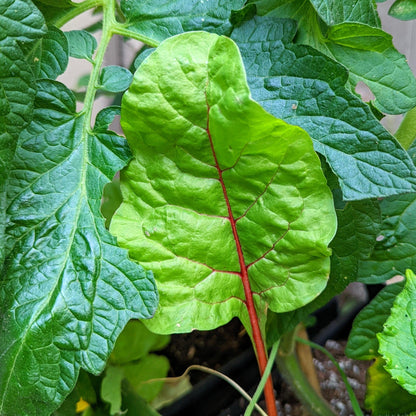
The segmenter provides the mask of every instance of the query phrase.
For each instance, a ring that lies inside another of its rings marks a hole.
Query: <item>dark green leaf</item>
[[[411,20],[416,18],[416,2],[413,0],[396,0],[391,7],[389,11],[389,15],[396,18],[403,20]]]
[[[75,58],[86,59],[91,61],[94,53],[97,46],[97,42],[94,36],[87,32],[83,30],[72,30],[64,33],[67,38],[69,47],[69,55]]]
[[[107,131],[110,125],[114,120],[115,117],[120,115],[121,110],[120,106],[111,106],[103,109],[97,114],[94,127],[94,131],[97,132],[103,132]]]
[[[291,40],[295,34],[296,26],[293,21],[285,19],[256,18],[234,30],[231,36],[239,45],[243,58],[251,91],[254,99],[261,103],[264,108],[275,116],[305,129],[314,140],[314,149],[323,155],[338,178],[345,199],[350,200],[384,196],[416,190],[416,171],[414,165],[406,153],[390,133],[386,131],[374,117],[369,107],[345,88],[347,74],[344,68],[321,53],[307,46],[291,44]]]
[[[397,296],[392,307],[390,315],[384,325],[383,331],[378,336],[379,344],[379,351],[386,363],[385,368],[390,374],[395,381],[411,394],[416,395],[416,359],[415,355],[416,345],[415,331],[416,313],[415,307],[416,301],[416,276],[412,271],[406,270],[406,282],[403,290]]]
[[[383,219],[380,232],[373,252],[369,259],[361,262],[359,269],[359,281],[370,284],[381,283],[393,277],[398,274],[404,275],[407,268],[416,269],[416,242],[414,237],[416,230],[416,193],[411,193],[387,198],[380,202],[380,206]]]
[[[35,40],[41,36],[47,31],[42,14],[39,11],[30,0],[2,0],[0,4],[0,42],[11,44],[15,41],[28,42]]]
[[[328,244],[334,234],[335,214],[332,199],[309,136],[301,129],[274,118],[251,99],[238,49],[230,39],[205,32],[195,32],[172,37],[165,41],[142,64],[136,72],[132,85],[123,97],[121,123],[135,157],[121,176],[123,202],[113,219],[110,228],[124,247],[129,248],[132,257],[151,268],[158,277],[161,302],[155,317],[144,325],[159,333],[187,332],[195,328],[204,329],[215,328],[236,316],[248,323],[241,274],[247,270],[255,300],[261,310],[270,309],[281,312],[297,308],[314,299],[325,287],[329,273]],[[241,244],[242,252],[238,257],[235,232]]]
[[[45,36],[31,45],[28,55],[28,61],[32,66],[37,78],[47,78],[54,79],[65,71],[68,63],[68,44],[67,39],[63,33],[58,29],[52,26],[51,26]]]
[[[155,49],[156,48],[143,48],[139,53],[133,63],[133,66],[134,70],[138,70],[137,69],[141,64]]]
[[[365,402],[366,408],[372,410],[372,416],[390,416],[395,415],[412,416],[416,410],[416,396],[410,394],[394,381],[384,368],[385,363],[383,359],[378,357],[373,365],[368,369],[367,388]]]
[[[383,326],[389,315],[395,299],[403,288],[404,282],[394,284],[390,285],[383,289],[357,316],[354,321],[352,329],[349,336],[347,346],[345,352],[351,358],[361,360],[369,360],[378,357],[379,342],[376,335],[383,330]]]
[[[202,30],[227,35],[231,32],[232,26],[229,19],[232,10],[240,8],[244,4],[244,0],[229,0],[225,2],[222,0],[163,0],[137,1],[121,0],[121,8],[127,19],[127,24],[130,29],[157,41],[161,41],[171,36],[189,31]]]
[[[38,9],[40,10],[44,17],[48,25],[54,25],[59,19],[63,18],[68,13],[73,13],[76,8],[76,3],[72,3],[73,5],[71,8],[55,7],[49,4],[45,4],[40,0],[33,0]]]
[[[368,0],[355,1],[351,0],[342,3],[342,7],[333,2],[327,1],[312,1],[320,12],[321,16],[316,12],[311,3],[300,0],[254,0],[259,15],[266,15],[270,17],[285,17],[297,20],[299,24],[296,42],[300,44],[307,44],[336,59],[349,70],[351,83],[355,85],[358,81],[362,81],[369,86],[376,97],[375,105],[381,111],[393,114],[401,114],[416,106],[416,80],[403,55],[394,48],[389,35],[380,29],[372,1]],[[321,19],[327,20],[325,24]]]
[[[124,91],[128,88],[131,83],[133,77],[131,72],[127,69],[123,67],[117,66],[107,66],[102,69],[100,76],[99,83],[100,83],[99,88],[106,91],[115,93]]]
[[[0,285],[0,312],[1,326],[0,349],[3,353],[0,359],[0,413],[8,416],[35,415],[48,415],[55,410],[74,386],[80,367],[95,374],[102,371],[117,337],[129,319],[150,317],[155,310],[157,299],[152,275],[128,259],[125,251],[117,247],[114,239],[106,230],[99,210],[103,187],[126,162],[131,157],[125,140],[113,133],[89,133],[84,115],[75,113],[75,99],[68,89],[58,82],[44,80],[39,83],[33,121],[21,135],[21,142],[15,158],[9,184],[8,253],[1,275],[3,279]],[[19,396],[19,407],[15,406]]]
[[[36,0],[46,5],[52,6],[60,8],[68,8],[72,7],[72,3],[73,4],[71,0]]]

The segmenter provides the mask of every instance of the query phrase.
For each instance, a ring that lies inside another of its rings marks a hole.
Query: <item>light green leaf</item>
[[[405,415],[410,416],[414,415],[416,411],[416,396],[410,395],[407,391],[403,389],[391,378],[390,374],[385,371],[384,367],[385,363],[383,359],[379,357],[372,366],[368,369],[367,388],[365,402],[366,409],[372,409],[372,415],[377,416]]]
[[[137,1],[121,0],[121,8],[127,19],[127,25],[130,29],[157,41],[161,41],[171,36],[189,31],[202,30],[227,35],[231,32],[232,26],[229,19],[232,10],[237,9],[243,6],[245,0],[229,0],[225,2],[222,0],[163,0]]]
[[[312,313],[326,304],[335,296],[342,292],[349,284],[357,279],[358,266],[359,260],[368,257],[374,245],[380,219],[380,214],[376,202],[369,200],[350,202],[342,209],[337,209],[338,226],[336,235],[330,246],[332,250],[330,279],[325,289],[314,301],[292,312],[278,314],[274,317],[268,315],[268,339],[277,340],[283,334],[294,329],[299,322],[303,321]]]
[[[416,18],[416,2],[413,0],[396,0],[391,7],[389,11],[389,15],[396,18],[403,20],[411,20]]]
[[[384,325],[383,332],[378,334],[379,345],[379,351],[381,355],[386,362],[385,368],[398,383],[411,394],[416,395],[416,359],[414,353],[416,349],[415,329],[416,315],[416,277],[412,271],[406,270],[406,281],[404,289],[396,298],[390,315]]]
[[[350,358],[361,360],[369,360],[378,357],[379,343],[376,334],[383,330],[383,326],[390,314],[391,309],[396,296],[400,293],[404,286],[404,282],[394,284],[390,285],[383,289],[357,316],[354,321],[352,329],[349,335],[348,341],[345,352]]]
[[[159,393],[164,385],[164,381],[159,381],[150,383],[146,383],[146,381],[154,379],[164,378],[166,377],[170,366],[167,358],[161,355],[149,354],[142,358],[138,363],[132,364],[127,364],[122,367],[124,375],[130,384],[133,391],[148,402],[151,402]]]
[[[137,70],[132,85],[123,97],[121,123],[135,157],[121,176],[123,202],[112,221],[110,228],[122,246],[128,248],[132,257],[153,270],[157,277],[161,300],[154,319],[144,322],[150,329],[160,333],[187,332],[194,328],[207,329],[218,327],[236,316],[248,323],[242,279],[247,271],[255,302],[268,304],[272,310],[281,312],[295,309],[314,299],[325,287],[329,273],[328,244],[335,232],[335,214],[331,197],[310,139],[304,131],[274,118],[251,99],[238,49],[230,39],[203,32],[179,35],[164,41]],[[240,256],[236,245],[241,244]]]
[[[101,384],[101,399],[110,404],[110,415],[120,414],[122,403],[121,383],[124,377],[124,373],[121,367],[108,366]]]
[[[299,0],[254,0],[259,15],[266,15],[270,17],[283,17],[295,19],[299,25],[296,40],[298,44],[310,45],[338,61],[349,70],[350,80],[354,86],[359,80],[367,84],[376,97],[375,105],[380,111],[392,114],[400,114],[408,111],[416,105],[416,80],[403,55],[394,48],[390,36],[379,29],[379,22],[371,0],[349,1],[343,2],[341,7],[337,2],[316,0],[307,1]],[[321,18],[326,20],[326,24],[322,22]],[[317,9],[313,7],[312,2]]]
[[[82,59],[86,59],[91,61],[94,53],[97,46],[97,42],[94,36],[88,32],[84,30],[72,30],[64,33],[67,38],[68,43],[69,47],[69,55],[75,58]]]
[[[100,76],[99,83],[100,83],[99,88],[106,91],[115,93],[124,91],[128,88],[131,83],[133,77],[131,72],[127,69],[123,67],[117,66],[107,66],[102,69]]]
[[[68,44],[67,39],[63,33],[55,27],[51,26],[45,36],[41,39],[35,42],[31,47],[27,57],[29,63],[33,66],[33,70],[37,78],[47,78],[54,79],[65,71],[68,64]]]
[[[384,129],[373,115],[369,107],[345,88],[347,74],[344,68],[326,56],[310,47],[291,43],[296,31],[296,23],[290,20],[258,17],[234,30],[231,36],[238,44],[242,54],[251,91],[254,99],[273,115],[306,130],[313,137],[315,150],[322,154],[338,178],[345,200],[353,200],[392,195],[416,190],[416,172],[413,162],[391,134]]]
[[[151,351],[155,351],[164,348],[169,343],[170,337],[165,335],[161,335],[155,334],[149,331],[141,321],[133,320],[128,323],[118,338],[113,351],[110,357],[110,363],[119,365],[143,358],[145,356]]]
[[[126,162],[130,155],[124,139],[113,133],[88,132],[83,114],[75,114],[75,100],[71,92],[58,82],[44,80],[39,82],[33,121],[22,134],[10,177],[7,240],[7,258],[1,273],[0,296],[1,337],[0,342],[0,414],[11,416],[50,415],[74,386],[80,367],[95,374],[102,371],[117,337],[129,319],[150,317],[158,302],[152,275],[128,259],[125,251],[117,247],[115,240],[106,230],[99,210],[103,187]],[[15,406],[19,396],[19,408]]]

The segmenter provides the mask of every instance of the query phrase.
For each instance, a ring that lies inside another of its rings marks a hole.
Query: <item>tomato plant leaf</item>
[[[416,105],[416,80],[403,55],[398,52],[393,46],[390,35],[382,31],[375,13],[374,6],[371,1],[347,1],[342,3],[342,7],[334,2],[292,0],[288,2],[281,0],[255,0],[258,14],[273,17],[283,17],[295,19],[299,24],[298,32],[296,38],[296,43],[309,45],[337,60],[349,70],[350,80],[354,86],[359,80],[368,85],[376,97],[374,104],[380,111],[393,114],[400,114],[408,111]],[[368,43],[369,37],[374,38]],[[345,44],[348,38],[350,44]],[[321,19],[326,20],[326,25]]]
[[[389,15],[396,18],[403,20],[411,20],[416,18],[416,3],[412,0],[396,0],[391,7],[389,11]]]
[[[296,26],[293,20],[257,17],[234,30],[231,36],[238,44],[242,54],[251,91],[255,100],[276,117],[303,128],[310,134],[314,141],[315,150],[322,154],[338,178],[345,200],[352,200],[386,196],[416,190],[416,170],[410,158],[391,134],[388,133],[374,117],[369,107],[345,88],[347,73],[344,68],[318,51],[307,46],[292,44],[291,41],[296,31]]]
[[[74,95],[63,85],[55,81],[43,80],[38,83],[33,122],[22,133],[10,177],[7,240],[7,257],[1,273],[0,294],[0,311],[2,335],[0,339],[0,414],[15,415],[48,415],[55,409],[74,386],[80,367],[97,375],[102,370],[119,333],[130,318],[146,318],[153,314],[157,301],[157,296],[152,275],[128,259],[125,251],[117,247],[114,238],[106,231],[100,211],[100,202],[103,187],[128,160],[130,153],[125,140],[114,133],[89,131],[83,113],[76,114]],[[16,397],[20,398],[21,404],[16,408]]]
[[[63,32],[67,38],[69,47],[69,55],[75,58],[82,59],[92,60],[93,55],[97,46],[97,42],[94,36],[88,32],[84,30],[72,30],[72,31]]]
[[[402,415],[412,415],[416,408],[416,396],[410,394],[392,379],[389,373],[384,369],[385,361],[380,357],[378,357],[368,371],[366,396],[365,401],[365,407],[372,410],[372,415],[377,416]]]
[[[390,315],[384,325],[383,331],[378,334],[379,346],[379,351],[381,355],[386,362],[385,368],[398,383],[411,394],[416,394],[416,365],[414,352],[416,347],[414,338],[416,317],[415,307],[416,299],[416,276],[412,271],[406,270],[406,282],[404,288],[396,298],[392,307]]]
[[[400,282],[388,286],[381,291],[366,307],[362,309],[355,319],[348,340],[345,352],[351,358],[361,360],[370,360],[378,356],[379,343],[376,334],[383,330],[383,326],[389,315],[396,296],[403,290],[404,282]]]
[[[128,69],[118,66],[112,65],[103,68],[99,80],[100,84],[98,88],[110,92],[116,93],[125,91],[129,86],[132,80],[132,73]]]
[[[64,72],[68,64],[68,44],[66,36],[60,30],[53,26],[51,26],[46,34],[41,39],[36,41],[30,48],[27,54],[27,60],[32,66],[33,72],[37,78],[44,78],[55,79]]]
[[[117,237],[120,244],[129,249],[132,257],[156,273],[161,300],[155,317],[145,323],[152,331],[167,333],[216,328],[237,316],[247,323],[241,270],[247,270],[252,292],[258,304],[263,300],[274,311],[287,311],[301,306],[316,297],[325,287],[329,273],[328,244],[334,235],[335,215],[332,199],[310,139],[304,131],[274,118],[251,99],[238,49],[230,39],[203,32],[175,36],[163,42],[139,67],[130,88],[123,97],[121,123],[135,157],[121,176],[123,202],[112,221],[110,229]],[[239,257],[237,248],[237,234],[242,249]]]
[[[121,8],[127,19],[127,25],[130,29],[157,41],[161,41],[171,36],[188,31],[202,30],[227,35],[231,32],[232,26],[229,19],[232,10],[240,8],[244,4],[244,0],[230,0],[226,2],[219,0],[169,0],[157,1],[153,0],[144,2],[134,2],[127,0],[121,0]]]
[[[6,222],[7,195],[6,191],[10,167],[13,159],[19,134],[24,129],[31,119],[35,94],[35,80],[26,62],[21,46],[17,42],[31,42],[43,34],[46,30],[43,18],[37,9],[30,2],[18,1],[3,1],[0,5],[0,269],[2,266],[5,254],[5,241],[4,234]]]

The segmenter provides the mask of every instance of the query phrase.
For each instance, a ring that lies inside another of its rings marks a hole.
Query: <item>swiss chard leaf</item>
[[[133,2],[128,0],[121,0],[121,8],[127,19],[126,25],[130,29],[148,37],[156,41],[161,41],[171,36],[188,31],[202,30],[227,35],[231,32],[232,26],[229,19],[232,10],[237,9],[243,6],[245,0],[230,0],[225,2],[221,0],[211,0],[207,1],[195,0],[167,0],[159,1],[153,0],[144,2],[142,1]]]
[[[336,2],[312,0],[308,1],[296,0],[287,1],[281,0],[254,0],[258,14],[273,17],[284,17],[296,19],[300,25],[296,39],[298,43],[309,45],[336,59],[349,70],[350,80],[353,85],[360,81],[366,83],[372,90],[376,98],[374,105],[381,111],[393,114],[398,114],[408,111],[416,105],[416,80],[403,55],[394,48],[389,34],[383,32],[379,27],[379,21],[372,1],[368,0],[357,1],[353,0],[344,1],[341,6]],[[374,41],[368,42],[370,36]],[[383,40],[376,43],[376,39]]]
[[[100,212],[100,203],[103,187],[128,160],[130,154],[124,139],[111,132],[91,132],[83,113],[75,114],[75,100],[71,92],[59,82],[44,80],[39,82],[33,121],[22,134],[10,176],[7,240],[7,257],[1,273],[0,296],[1,337],[0,346],[0,414],[15,415],[48,415],[55,409],[74,386],[80,367],[96,374],[102,370],[119,333],[130,318],[145,318],[152,315],[156,306],[157,296],[152,275],[128,259],[125,251],[117,247],[114,239],[106,230]],[[20,405],[16,408],[16,397],[20,397]]]
[[[416,313],[415,309],[416,299],[416,276],[412,271],[406,270],[406,282],[403,290],[397,296],[392,307],[390,315],[384,324],[383,331],[378,334],[379,346],[379,351],[386,363],[385,368],[390,374],[405,390],[414,395],[416,394],[416,359],[414,353],[416,348],[415,331]]]
[[[144,323],[156,332],[167,333],[216,328],[237,315],[244,323],[248,321],[243,287],[244,275],[250,279],[251,293],[261,310],[268,307],[275,311],[286,311],[300,307],[317,296],[325,287],[329,273],[328,244],[334,234],[336,220],[332,199],[310,139],[304,131],[274,118],[251,99],[238,49],[230,39],[205,32],[197,32],[175,36],[163,42],[139,67],[130,88],[123,97],[121,123],[135,157],[121,177],[124,201],[114,217],[110,228],[122,246],[128,248],[132,257],[155,272],[161,297],[160,305],[154,318]]]
[[[416,190],[416,172],[413,162],[392,135],[387,132],[376,119],[368,106],[345,88],[347,73],[344,68],[326,56],[310,47],[290,43],[296,32],[296,26],[293,20],[268,18],[255,18],[234,30],[231,36],[238,44],[242,54],[247,74],[248,82],[254,98],[268,111],[277,117],[306,130],[313,137],[315,150],[323,155],[338,178],[345,200],[352,200],[392,195]]]

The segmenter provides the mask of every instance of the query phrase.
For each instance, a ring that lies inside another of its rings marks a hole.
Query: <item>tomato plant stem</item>
[[[263,376],[268,362],[266,350],[259,324],[257,313],[254,302],[248,274],[248,268],[245,261],[238,233],[235,219],[233,215],[229,198],[223,177],[223,173],[218,161],[209,127],[209,113],[210,109],[207,104],[208,109],[207,126],[207,132],[209,139],[211,148],[222,189],[228,212],[228,218],[230,222],[239,260],[240,270],[240,275],[244,289],[245,299],[245,303],[248,311],[250,323],[252,330],[252,338],[257,357],[260,373]],[[275,401],[273,385],[271,376],[269,376],[265,384],[264,393],[267,411],[269,416],[278,416]]]

